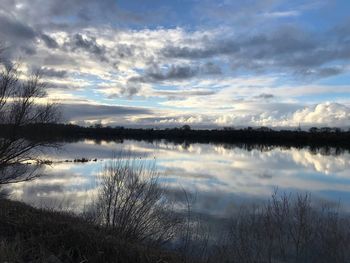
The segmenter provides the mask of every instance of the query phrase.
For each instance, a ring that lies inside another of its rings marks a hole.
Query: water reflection
[[[277,186],[280,191],[307,191],[312,193],[314,199],[328,200],[335,202],[341,200],[347,210],[347,204],[350,199],[350,153],[334,149],[285,148],[277,147],[261,146],[202,144],[175,144],[164,141],[150,142],[126,140],[122,143],[101,141],[97,143],[90,140],[79,142],[66,144],[60,151],[47,154],[44,158],[56,161],[52,165],[45,168],[46,175],[34,181],[12,185],[10,190],[12,197],[38,206],[55,207],[59,206],[66,207],[76,210],[82,209],[89,202],[90,198],[96,191],[96,177],[114,153],[122,151],[135,156],[141,156],[150,160],[156,159],[158,168],[162,174],[161,180],[169,189],[169,195],[178,200],[183,199],[183,189],[197,195],[195,206],[197,212],[219,216],[224,216],[231,212],[243,202],[255,202],[266,199]],[[80,163],[66,162],[64,161],[82,157],[90,159],[98,158],[97,162]]]

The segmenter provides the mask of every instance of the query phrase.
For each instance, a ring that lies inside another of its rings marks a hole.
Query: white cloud
[[[295,17],[300,15],[300,12],[296,10],[293,10],[289,11],[284,11],[276,12],[264,13],[263,16],[267,18],[276,18],[291,17]]]
[[[311,106],[307,106],[299,104],[293,104],[272,102],[240,101],[229,110],[221,111],[212,109],[208,111],[204,109],[202,113],[192,112],[194,111],[181,112],[178,110],[174,110],[163,113],[165,115],[143,119],[139,119],[139,122],[150,125],[169,125],[173,126],[185,124],[189,124],[195,127],[232,126],[261,126],[284,127],[297,127],[299,124],[306,128],[312,126],[350,127],[350,108],[346,105],[335,103],[322,103]]]
[[[350,125],[350,108],[344,105],[337,103],[333,103],[327,102],[325,103],[317,104],[317,105],[305,108],[294,113],[291,119],[292,123],[310,124],[325,125],[339,126]]]

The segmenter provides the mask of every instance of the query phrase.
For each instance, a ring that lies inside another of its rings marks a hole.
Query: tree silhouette
[[[191,129],[192,128],[188,125],[184,125],[180,128],[185,131],[190,131]]]
[[[42,139],[30,140],[24,138],[25,131],[25,127],[29,125],[36,124],[54,123],[58,121],[59,117],[58,109],[56,105],[48,102],[44,102],[46,94],[45,91],[45,85],[41,80],[39,74],[28,76],[22,76],[16,65],[6,65],[0,60],[1,69],[0,74],[0,123],[1,127],[0,150],[0,185],[22,181],[29,180],[37,175],[37,169],[40,165],[40,161],[39,154],[42,147],[53,146],[53,143],[48,140]]]

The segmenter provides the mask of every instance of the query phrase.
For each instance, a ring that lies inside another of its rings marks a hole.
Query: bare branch
[[[15,169],[14,173],[10,167],[21,167],[28,166],[25,162],[31,161],[33,167],[33,163],[38,164],[38,154],[41,148],[53,146],[55,144],[47,140],[30,140],[24,139],[27,125],[53,123],[59,121],[60,116],[57,105],[50,103],[42,104],[38,103],[38,99],[43,99],[46,95],[45,89],[46,85],[41,81],[39,73],[28,77],[26,81],[22,81],[18,69],[18,65],[16,65],[4,66],[0,73],[0,124],[1,128],[0,147],[0,184],[4,184],[27,180],[34,178],[34,173],[28,171],[33,169]]]

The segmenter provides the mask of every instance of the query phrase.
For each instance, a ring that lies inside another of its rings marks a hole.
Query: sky
[[[63,114],[63,121],[83,125],[101,124],[113,126],[166,128],[186,125],[198,128],[257,126],[284,127],[336,126],[350,127],[350,0],[311,0],[307,1],[263,0],[73,0],[0,0],[0,42],[4,49],[1,60],[5,64],[18,63],[24,77],[40,70],[43,80],[47,83],[49,100],[60,104]]]

